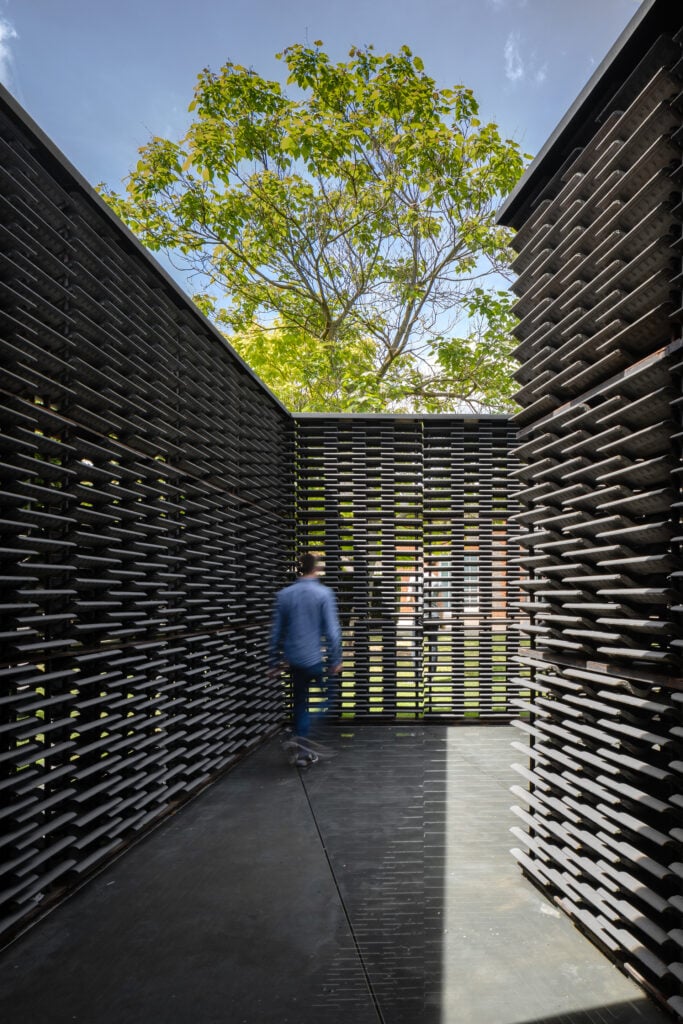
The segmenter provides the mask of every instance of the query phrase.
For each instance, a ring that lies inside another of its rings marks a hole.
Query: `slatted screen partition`
[[[515,243],[519,324],[520,443],[525,563],[532,573],[527,596],[533,651],[521,654],[521,663],[534,671],[531,722],[516,723],[531,740],[531,768],[520,762],[518,858],[525,871],[549,892],[576,922],[671,1009],[683,1015],[683,751],[681,659],[681,428],[682,214],[681,195],[683,80],[681,36],[654,28],[631,41],[628,59],[616,80],[598,82],[560,153],[548,156],[504,217],[519,228]],[[682,20],[674,5],[659,5],[659,13]]]
[[[298,546],[324,552],[326,580],[336,591],[347,636],[341,710],[349,717],[509,719],[519,683],[513,684],[508,672],[509,654],[519,643],[514,621],[519,614],[519,550],[510,516],[517,512],[516,486],[510,475],[514,431],[506,417],[296,416],[297,434],[296,500]]]
[[[0,872],[0,932],[7,934],[49,897],[67,888],[278,726],[285,710],[279,685],[266,679],[267,632],[272,589],[289,578],[293,537],[292,434],[290,418],[85,186],[21,119],[8,99],[0,111],[2,278],[1,390],[2,652],[0,659],[0,822],[4,859]]]

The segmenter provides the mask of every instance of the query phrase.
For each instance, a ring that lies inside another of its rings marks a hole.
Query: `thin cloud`
[[[18,38],[17,34],[13,26],[4,18],[0,17],[0,82],[8,88],[12,80],[13,57],[11,49],[11,41]]]
[[[524,78],[525,74],[525,67],[521,55],[519,45],[519,33],[513,32],[508,35],[504,49],[505,71],[506,78],[511,82],[516,82]]]
[[[546,80],[548,75],[548,62],[540,63],[536,52],[534,51],[523,58],[521,50],[519,32],[511,32],[505,41],[504,52],[505,76],[511,83],[515,84],[524,80],[540,87]]]

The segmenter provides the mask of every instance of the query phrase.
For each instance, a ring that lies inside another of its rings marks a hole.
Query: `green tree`
[[[205,69],[199,76],[190,110],[195,118],[179,143],[155,136],[142,150],[122,196],[102,186],[103,196],[151,250],[165,250],[201,283],[195,301],[227,334],[235,347],[289,407],[310,410],[422,410],[507,407],[510,402],[510,314],[507,293],[485,287],[509,264],[509,231],[494,224],[495,207],[520,176],[524,162],[517,143],[501,138],[496,125],[480,123],[474,94],[463,85],[441,90],[406,46],[398,54],[376,55],[371,47],[352,50],[347,63],[333,63],[317,42],[312,46],[294,45],[283,53],[294,95],[246,68],[229,62],[217,73]]]

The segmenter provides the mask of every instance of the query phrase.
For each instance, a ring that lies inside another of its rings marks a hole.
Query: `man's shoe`
[[[318,759],[326,760],[335,756],[337,751],[325,744],[319,742],[308,737],[299,737],[298,742],[300,753],[311,753],[317,755]]]
[[[301,753],[299,745],[298,737],[288,734],[281,744],[282,748],[290,764],[295,764]]]
[[[307,769],[320,760],[317,755],[313,753],[302,753],[296,758],[295,765],[301,769]]]

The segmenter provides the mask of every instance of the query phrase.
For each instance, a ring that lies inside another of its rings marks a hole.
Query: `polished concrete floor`
[[[352,726],[336,731],[329,741],[335,755],[302,773],[289,765],[276,738],[166,822],[0,955],[0,1020],[6,1024],[401,1024],[666,1024],[671,1022],[521,876],[510,853],[510,785],[519,780],[508,766],[520,756],[509,747],[515,731],[506,726],[420,727],[410,726]]]

